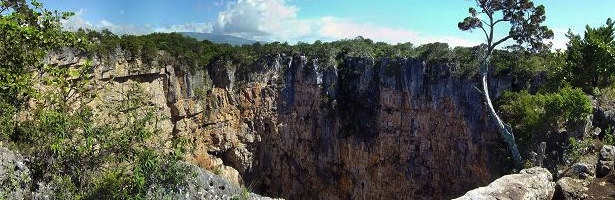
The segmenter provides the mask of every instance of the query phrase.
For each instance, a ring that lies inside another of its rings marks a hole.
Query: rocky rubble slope
[[[494,178],[490,165],[494,159],[493,150],[500,140],[484,109],[480,95],[474,87],[475,79],[453,76],[454,66],[444,63],[428,66],[420,60],[404,59],[347,58],[338,66],[321,65],[316,59],[299,56],[274,55],[256,59],[250,66],[235,66],[231,63],[219,61],[210,63],[204,70],[193,69],[175,58],[169,58],[162,51],[153,63],[145,63],[120,48],[107,57],[94,57],[92,74],[98,88],[118,90],[128,83],[137,83],[152,95],[151,103],[157,107],[160,121],[157,125],[166,134],[159,137],[188,137],[190,153],[185,159],[198,166],[221,175],[233,182],[251,186],[252,190],[272,196],[296,199],[422,199],[439,199],[457,196],[472,188],[485,184]],[[85,64],[86,56],[69,49],[49,56],[47,63],[68,66]],[[503,77],[491,80],[494,96],[511,85],[511,78]],[[100,93],[100,97],[105,99],[106,93]]]

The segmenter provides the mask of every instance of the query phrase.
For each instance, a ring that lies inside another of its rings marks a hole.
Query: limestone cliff
[[[230,62],[218,61],[210,63],[205,70],[192,70],[178,59],[170,58],[162,52],[153,63],[144,63],[119,49],[106,58],[94,57],[93,75],[99,86],[117,89],[127,82],[136,82],[152,94],[151,103],[157,107],[162,120],[158,125],[165,135],[159,137],[183,136],[188,138],[190,153],[186,159],[206,169],[222,174],[233,181],[247,185],[254,191],[276,197],[295,199],[438,199],[458,196],[471,189],[485,184],[494,178],[490,172],[490,163],[493,159],[492,149],[500,141],[485,112],[480,94],[474,87],[476,80],[453,76],[454,66],[444,63],[428,66],[420,60],[404,59],[347,58],[338,66],[321,65],[318,60],[299,56],[274,55],[257,59],[249,66],[234,66]],[[47,62],[65,65],[78,65],[84,63],[85,57],[69,50],[50,55]],[[510,87],[511,79],[499,78],[492,81],[492,90],[498,92]]]
[[[274,196],[279,195],[289,198],[347,199],[371,199],[446,198],[485,183],[492,179],[489,173],[490,149],[499,140],[484,111],[480,95],[474,88],[474,80],[458,78],[451,74],[453,66],[443,64],[428,66],[418,60],[408,59],[398,60],[362,58],[347,58],[339,70],[330,66],[319,66],[303,57],[276,58],[276,63],[281,63],[282,84],[273,86],[271,90],[278,91],[277,105],[270,116],[275,116],[275,120],[267,120],[257,132],[263,139],[258,146],[253,179],[262,190]],[[507,87],[506,81],[494,81],[496,88]]]

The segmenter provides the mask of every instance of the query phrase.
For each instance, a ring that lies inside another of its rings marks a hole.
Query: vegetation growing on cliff
[[[605,109],[601,108],[615,100],[612,94],[613,84],[610,80],[614,77],[609,60],[613,59],[612,51],[615,47],[612,39],[615,35],[612,22],[609,18],[604,26],[596,28],[586,27],[585,36],[582,38],[569,32],[568,49],[564,52],[557,52],[546,54],[539,54],[530,59],[526,59],[516,66],[523,67],[520,72],[529,76],[540,77],[542,83],[533,90],[509,92],[500,101],[503,118],[511,122],[513,129],[520,133],[519,142],[526,153],[538,151],[538,142],[549,142],[552,150],[560,149],[563,153],[557,156],[563,157],[565,153],[570,156],[561,160],[577,159],[581,153],[586,153],[593,136],[587,137],[586,130],[578,129],[585,126],[588,114],[593,114],[592,108]],[[612,131],[608,126],[598,125],[602,130],[596,139],[603,139],[603,143],[611,143]],[[598,101],[598,105],[592,105],[589,95],[593,95]],[[545,66],[547,70],[543,72],[541,66]],[[567,138],[566,132],[573,137]],[[555,160],[561,158],[549,158]]]
[[[149,139],[160,132],[151,126],[158,118],[147,100],[149,96],[135,84],[115,99],[106,99],[100,106],[114,112],[100,114],[92,104],[96,97],[92,95],[89,63],[82,66],[49,66],[41,63],[46,52],[62,47],[77,48],[93,56],[109,59],[121,52],[133,60],[138,58],[147,63],[157,62],[189,67],[185,71],[206,70],[217,64],[239,74],[242,81],[249,81],[248,75],[258,71],[263,58],[280,55],[306,56],[323,68],[341,67],[342,81],[357,77],[356,71],[343,69],[348,60],[356,57],[391,58],[414,58],[424,60],[427,67],[443,64],[456,66],[455,74],[469,79],[483,77],[484,95],[488,95],[486,77],[493,75],[513,76],[514,81],[513,89],[502,96],[499,109],[502,116],[517,134],[523,156],[536,149],[537,143],[559,136],[561,128],[572,129],[592,112],[591,100],[584,93],[589,93],[613,100],[614,54],[615,47],[613,22],[609,19],[604,27],[594,28],[587,27],[584,38],[569,32],[570,43],[566,52],[529,51],[516,46],[505,49],[494,49],[500,42],[491,40],[487,46],[450,48],[447,43],[433,43],[416,46],[410,43],[392,45],[361,37],[330,42],[298,43],[294,45],[277,42],[238,46],[200,41],[174,33],[154,33],[140,36],[115,34],[107,30],[98,31],[86,30],[67,32],[60,30],[59,20],[69,17],[70,13],[47,12],[37,1],[11,0],[0,3],[0,37],[0,131],[0,141],[28,157],[28,167],[32,170],[34,183],[27,186],[33,190],[51,188],[58,199],[104,198],[113,199],[143,199],[149,188],[162,187],[167,191],[176,190],[189,173],[177,165],[183,152],[180,138],[172,138],[172,148],[149,143]],[[350,101],[335,101],[347,116],[362,116],[352,113],[362,100],[373,98],[372,102],[380,101],[371,95],[355,96]],[[463,22],[463,28],[480,28],[476,10],[470,10],[471,17]],[[543,8],[528,4],[515,9],[534,9],[538,23],[543,21]],[[544,50],[539,41],[509,34],[512,39],[522,40],[536,46],[535,50]],[[353,127],[358,132],[376,130],[376,121]],[[502,23],[516,18],[521,18],[516,11],[506,11]],[[205,98],[207,91],[200,87],[194,91],[199,98]],[[385,69],[386,75],[393,76],[401,71],[396,69]],[[572,140],[567,142],[577,149],[584,143]],[[613,142],[611,131],[606,131],[605,141]],[[492,12],[501,8],[496,6],[484,12]],[[322,102],[331,102],[328,96],[323,96]],[[400,67],[394,63],[387,67]],[[40,85],[33,84],[32,80],[38,81]],[[362,106],[376,108],[370,104]]]
[[[139,57],[145,62],[168,62],[159,52],[165,52],[173,58],[169,62],[180,62],[191,70],[206,70],[214,63],[225,63],[223,67],[227,67],[241,76],[236,77],[248,81],[246,76],[257,71],[262,58],[269,56],[282,55],[303,55],[308,57],[310,62],[318,61],[321,67],[343,67],[346,58],[363,57],[415,58],[424,60],[428,66],[440,63],[446,63],[456,66],[456,76],[474,77],[481,72],[477,66],[484,53],[483,46],[450,48],[446,43],[433,43],[422,45],[416,47],[410,43],[392,45],[360,37],[330,42],[317,41],[312,44],[300,43],[293,45],[278,42],[266,43],[256,43],[252,45],[234,46],[223,44],[216,44],[206,41],[199,41],[173,33],[156,33],[140,36],[125,35],[119,36],[105,30],[101,32],[89,30],[81,30],[77,34],[86,37],[95,43],[90,47],[92,52],[98,56],[103,57],[115,53],[116,49],[122,49],[127,51],[129,55]],[[571,84],[568,80],[574,79],[576,74],[571,71],[570,65],[566,64],[569,54],[565,52],[534,52],[525,50],[519,46],[512,46],[505,49],[493,49],[490,60],[490,75],[511,75],[514,80],[513,91],[520,91],[526,93],[507,95],[503,107],[509,106],[510,109],[503,109],[504,118],[512,121],[513,130],[520,131],[524,148],[529,144],[529,138],[538,131],[528,132],[528,129],[520,129],[516,127],[537,126],[536,124],[528,124],[523,120],[514,119],[520,113],[508,113],[513,107],[522,105],[543,106],[542,97],[532,97],[537,93],[545,96],[560,94],[563,87]],[[207,91],[199,89],[200,97]],[[390,73],[397,70],[385,70]],[[531,99],[532,103],[528,103],[526,99]]]
[[[59,13],[46,10],[37,1],[11,0],[0,3],[0,50],[0,143],[16,150],[28,158],[26,163],[31,175],[31,181],[22,186],[33,192],[17,198],[35,198],[29,195],[42,194],[45,198],[64,199],[144,199],[147,191],[152,185],[160,185],[172,190],[178,187],[187,173],[175,165],[181,155],[181,151],[174,151],[170,154],[161,152],[161,147],[147,144],[148,138],[158,133],[150,127],[156,117],[146,102],[149,98],[137,87],[133,87],[120,97],[117,102],[109,102],[105,105],[116,107],[106,116],[100,116],[90,104],[94,99],[89,71],[90,64],[79,66],[59,66],[43,64],[42,59],[48,51],[63,47],[85,49],[89,41],[75,33],[62,31],[60,27],[60,20],[69,17],[72,13]],[[9,194],[11,187],[1,187],[0,195]],[[115,119],[112,123],[103,120]],[[1,195],[0,199],[9,198]],[[110,33],[103,33],[110,37]]]
[[[555,93],[534,94],[530,94],[526,91],[505,93],[501,100],[504,104],[500,107],[504,118],[509,119],[510,123],[515,125],[512,129],[519,132],[518,141],[524,146],[530,145],[532,141],[543,141],[549,138],[544,135],[558,131],[562,127],[567,127],[572,130],[572,128],[587,117],[592,112],[592,106],[590,101],[580,89],[574,89],[566,87]]]

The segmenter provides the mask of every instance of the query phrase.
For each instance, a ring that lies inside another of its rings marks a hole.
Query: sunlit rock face
[[[181,60],[159,59],[150,64],[144,64],[137,58],[129,58],[120,49],[108,59],[95,58],[93,72],[99,84],[108,83],[122,85],[130,81],[140,84],[153,95],[152,101],[161,116],[159,124],[162,133],[156,141],[163,141],[170,137],[185,137],[189,151],[186,160],[227,178],[232,182],[245,184],[253,191],[274,197],[293,199],[444,199],[458,196],[473,188],[486,184],[495,177],[491,174],[494,148],[500,140],[485,111],[481,94],[474,88],[478,81],[470,78],[452,75],[456,66],[443,63],[428,66],[420,60],[402,59],[346,58],[334,66],[324,64],[315,59],[299,56],[272,55],[257,59],[249,66],[235,66],[231,63],[220,61],[211,62],[205,69],[192,69],[181,64]],[[511,78],[490,79],[494,97],[511,85]],[[57,63],[80,57],[60,54],[50,59]]]

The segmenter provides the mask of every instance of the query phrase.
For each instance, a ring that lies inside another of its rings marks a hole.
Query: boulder
[[[11,199],[24,199],[30,195],[30,186],[32,182],[30,174],[30,171],[26,165],[23,156],[20,155],[4,147],[0,146],[0,184],[2,184],[2,187],[0,187],[0,197]]]
[[[604,145],[600,151],[600,160],[605,161],[614,161],[615,159],[615,146],[608,145]]]
[[[572,131],[570,131],[568,137],[580,138],[584,138],[589,137],[592,132],[593,125],[592,123],[593,119],[593,115],[590,114],[582,121],[578,123]]]
[[[582,129],[583,127],[583,134],[585,138],[591,129],[593,125],[592,122],[593,118],[593,114],[592,116],[591,114],[587,116],[583,124]]]
[[[563,178],[559,180],[556,184],[555,199],[567,199],[565,200],[574,199],[585,199],[589,196],[585,193],[588,189],[589,188],[585,187],[589,185],[589,181],[570,178],[571,177],[563,177]]]
[[[520,172],[520,174],[515,174],[507,175],[497,179],[487,186],[478,188],[470,191],[461,197],[457,198],[459,200],[482,199],[512,199],[527,200],[548,199],[552,199],[555,191],[555,184],[552,180],[552,174],[547,169],[536,167],[535,168],[525,169]]]
[[[615,161],[607,161],[599,160],[596,166],[596,176],[599,177],[603,177],[609,174],[613,169]]]
[[[602,131],[602,129],[598,127],[597,127],[592,131],[592,135],[590,136],[594,137],[598,137]]]
[[[169,188],[165,188],[160,185],[153,185],[148,189],[146,199],[205,199],[218,200],[235,199],[258,200],[274,200],[271,198],[261,196],[257,194],[251,193],[249,189],[243,188],[238,185],[232,183],[223,177],[189,163],[180,163],[185,168],[193,173],[193,177],[187,178],[180,188],[176,190],[170,190]]]
[[[591,177],[595,175],[595,169],[594,165],[585,163],[576,163],[571,166],[570,174],[566,174],[575,178],[586,179]]]

